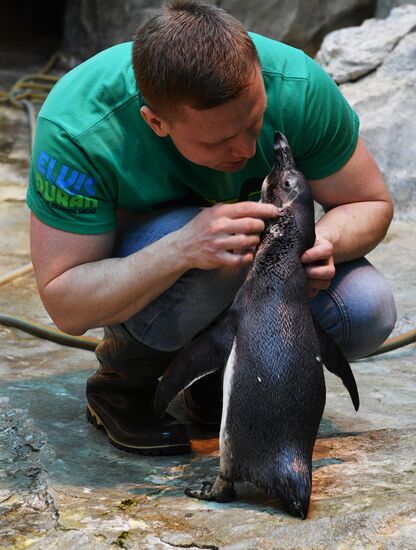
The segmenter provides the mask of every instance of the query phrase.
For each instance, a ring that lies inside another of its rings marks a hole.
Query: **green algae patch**
[[[127,498],[123,500],[122,500],[118,506],[119,509],[124,510],[128,509],[136,505],[137,505],[137,501],[135,499],[131,498]]]
[[[126,542],[129,535],[129,531],[123,531],[112,544],[112,545],[117,546],[121,548],[126,548],[125,543]]]

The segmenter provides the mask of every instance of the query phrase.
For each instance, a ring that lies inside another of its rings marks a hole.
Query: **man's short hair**
[[[254,69],[259,63],[256,49],[244,26],[227,12],[215,6],[196,3],[190,0],[171,0],[161,11],[138,30],[133,47],[133,65],[137,84],[148,105],[156,111],[165,115],[181,105],[186,104],[196,109],[203,110],[218,106],[239,95],[250,83],[254,75]]]

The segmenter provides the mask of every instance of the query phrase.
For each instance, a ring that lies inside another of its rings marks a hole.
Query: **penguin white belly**
[[[224,449],[225,442],[228,437],[226,426],[228,413],[228,409],[230,401],[230,397],[233,377],[235,369],[236,361],[236,339],[234,339],[231,351],[225,367],[223,383],[223,402],[221,422],[220,431],[220,452]]]

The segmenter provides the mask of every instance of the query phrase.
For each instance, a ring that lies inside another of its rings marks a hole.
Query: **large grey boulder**
[[[326,36],[318,53],[316,59],[334,79],[338,84],[358,79],[378,67],[404,36],[416,29],[416,5],[407,5],[392,10],[388,19],[368,19],[360,27],[346,28],[332,33]]]
[[[416,92],[416,33],[414,32],[404,38],[375,73],[356,83],[352,83],[341,86],[342,91],[361,118],[361,133],[375,157],[393,196],[396,207],[396,215],[401,218],[416,220]]]
[[[355,25],[374,14],[375,10],[375,2],[370,0],[264,0],[255,5],[245,0],[221,0],[218,4],[243,22],[248,29],[303,49],[308,53],[315,54],[326,34],[332,30],[351,25]]]
[[[376,17],[380,18],[384,18],[388,16],[391,10],[396,7],[408,4],[416,4],[416,0],[378,0],[376,10]]]
[[[265,0],[255,5],[245,0],[204,0],[221,6],[243,22],[248,29],[305,49],[308,53],[315,54],[324,36],[332,30],[361,23],[364,19],[374,15],[377,0]],[[131,39],[138,27],[164,3],[162,0],[74,0],[66,4],[63,49],[78,58],[84,59],[109,46]]]
[[[408,33],[399,37],[394,45],[392,40],[391,51],[377,63],[378,68],[368,67],[369,74],[353,82],[345,83],[339,87],[361,119],[361,135],[378,163],[393,196],[396,208],[396,217],[403,219],[416,220],[416,70],[416,32],[412,30],[416,21],[416,5],[393,9],[389,18],[378,22],[377,29],[378,42],[374,33],[369,37],[374,55],[374,66],[384,47],[385,40],[392,36],[391,28],[400,20],[401,29],[408,28]],[[346,69],[342,74],[341,82],[345,82],[348,73],[350,79],[356,79],[356,74],[349,70],[357,58],[357,66],[363,61],[363,52],[369,52],[368,45],[361,33],[362,43],[360,48],[356,28],[333,32],[330,37],[331,43],[345,44],[349,41],[352,46],[344,51],[347,58],[344,65]],[[330,61],[323,66],[331,71],[334,65]],[[322,49],[316,58],[323,60]],[[338,68],[343,63],[340,53]],[[366,27],[370,29],[374,20]],[[323,49],[327,47],[324,42]]]
[[[65,11],[62,50],[67,54],[73,55],[77,61],[85,59],[106,48],[132,39],[138,26],[153,14],[155,9],[161,5],[161,0],[74,0],[67,3]]]

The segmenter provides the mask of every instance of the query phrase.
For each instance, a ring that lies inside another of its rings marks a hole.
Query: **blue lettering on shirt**
[[[88,175],[81,173],[80,174],[74,188],[74,193],[78,194],[81,188],[83,183]]]
[[[56,181],[56,185],[62,189],[68,191],[70,187],[74,184],[78,176],[79,172],[75,170],[73,170],[67,180],[65,179],[67,173],[69,169],[69,167],[65,165],[62,165],[60,172]],[[73,194],[75,193],[70,193]]]
[[[46,164],[50,157],[43,151],[42,150],[39,156],[37,164],[37,168],[41,174],[45,175],[46,170],[45,169],[45,165]]]
[[[93,178],[89,177],[84,186],[84,187],[89,195],[91,196],[95,196],[95,181]]]
[[[60,188],[70,195],[84,195],[92,197],[96,195],[96,181],[87,174],[81,172],[64,164],[59,163],[59,161],[51,157],[45,152],[41,151],[38,158],[37,165],[38,170],[50,183],[54,183]]]
[[[47,173],[46,174],[46,178],[49,182],[54,183],[55,181],[55,179],[53,175],[53,170],[56,162],[55,159],[50,159],[50,161],[48,165]]]

